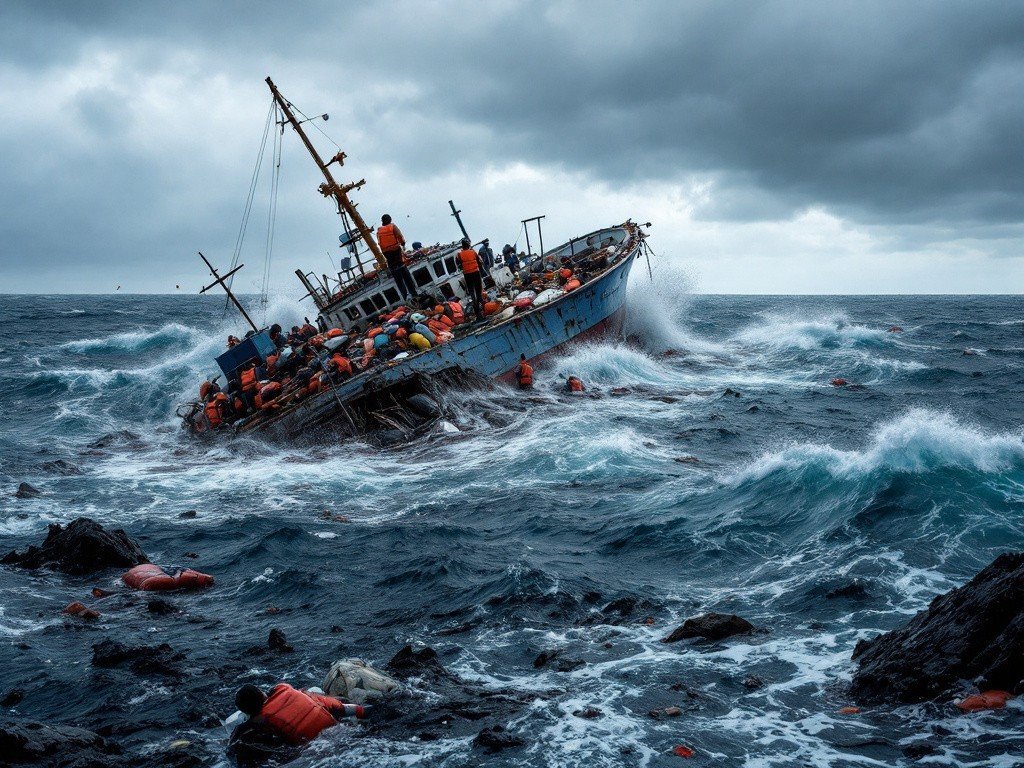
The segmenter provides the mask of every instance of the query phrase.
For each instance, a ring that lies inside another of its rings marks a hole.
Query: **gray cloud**
[[[547,165],[613,184],[708,181],[716,192],[692,207],[697,218],[737,222],[784,218],[809,206],[823,206],[868,225],[911,226],[913,242],[942,241],[952,227],[982,241],[1019,233],[1024,206],[1024,5],[1004,3],[837,2],[465,3],[424,7],[416,3],[196,3],[8,3],[0,13],[0,90],[17,89],[11,83],[52,83],[68,68],[102,68],[110,57],[148,89],[168,87],[168,98],[185,98],[180,118],[153,108],[159,96],[132,97],[131,84],[81,84],[56,116],[44,107],[61,93],[9,93],[31,117],[0,137],[4,177],[0,203],[15,214],[3,221],[4,267],[34,255],[75,252],[97,265],[147,252],[169,260],[168,241],[232,237],[244,182],[267,99],[261,77],[273,73],[284,91],[306,110],[332,112],[328,129],[345,144],[411,180],[508,161]],[[295,172],[281,192],[308,209],[314,177]],[[187,97],[192,88],[198,97],[224,97],[234,112]],[[162,149],[139,137],[147,135],[167,140]]]

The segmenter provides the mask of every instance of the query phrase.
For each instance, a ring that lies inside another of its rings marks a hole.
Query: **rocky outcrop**
[[[92,665],[99,667],[111,668],[125,666],[138,675],[148,675],[152,674],[179,678],[182,674],[178,664],[184,658],[184,654],[176,653],[171,646],[165,643],[155,646],[128,646],[115,640],[106,639],[93,646]]]
[[[22,499],[35,498],[41,495],[42,492],[38,489],[26,482],[21,482],[18,488],[13,495],[17,498]]]
[[[916,616],[904,627],[857,644],[852,657],[860,664],[853,678],[850,694],[861,703],[914,703],[936,698],[951,691],[961,679],[977,682],[980,688],[1018,691],[1024,675],[1024,553],[1003,554],[966,584],[934,599],[927,609]]]
[[[0,560],[4,564],[30,569],[47,567],[74,575],[83,575],[111,567],[129,567],[149,562],[142,548],[121,529],[107,531],[101,525],[87,518],[77,518],[65,528],[57,524],[51,524],[46,538],[41,546],[31,546],[23,553],[12,551]]]
[[[22,722],[2,721],[0,725],[0,764],[30,764],[38,767],[85,768],[89,766],[108,766],[121,765],[122,761],[117,756],[120,750],[94,732],[79,728],[60,725],[51,725],[35,722]]]
[[[416,651],[409,644],[397,652],[387,664],[387,668],[401,678],[416,676],[433,676],[447,673],[438,659],[436,651],[428,646]]]
[[[665,643],[671,643],[686,639],[699,638],[714,641],[718,641],[739,634],[748,634],[754,631],[755,627],[749,622],[738,615],[730,614],[709,613],[688,619],[661,641]]]

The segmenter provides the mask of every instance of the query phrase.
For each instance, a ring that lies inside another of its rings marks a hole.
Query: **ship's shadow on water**
[[[75,297],[54,317],[45,298],[17,297],[5,302],[0,392],[7,420],[0,438],[0,550],[23,549],[44,539],[47,525],[84,516],[127,532],[166,570],[193,567],[216,577],[209,590],[155,596],[121,589],[116,567],[83,577],[0,566],[0,696],[11,719],[82,726],[116,742],[136,764],[226,765],[224,720],[234,712],[233,693],[242,683],[320,685],[333,660],[358,656],[382,668],[408,644],[414,653],[395,662],[407,690],[367,722],[333,728],[296,758],[295,765],[677,766],[676,745],[694,749],[694,764],[764,766],[964,765],[1013,765],[1024,747],[1020,705],[966,717],[947,703],[871,707],[845,715],[855,643],[902,624],[937,595],[964,582],[998,554],[1024,545],[1024,452],[1019,307],[1013,299],[665,297],[641,290],[630,298],[629,342],[574,347],[540,366],[530,395],[490,381],[446,390],[426,428],[395,440],[193,441],[177,429],[175,406],[187,400],[235,323],[221,319],[222,303],[193,298]],[[661,641],[686,619],[710,611],[740,615],[756,630],[719,640]],[[93,648],[107,641],[150,650],[107,665]],[[76,600],[102,614],[92,621],[61,613]],[[569,374],[584,379],[584,396],[564,390]],[[271,319],[291,324],[283,301],[270,306]],[[282,631],[291,650],[267,644],[272,628]],[[40,492],[20,499],[12,495],[23,481]],[[40,341],[41,316],[53,329]]]

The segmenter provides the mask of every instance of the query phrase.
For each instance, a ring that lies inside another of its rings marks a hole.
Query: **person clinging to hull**
[[[392,221],[392,217],[388,214],[384,214],[381,218],[381,225],[377,230],[377,238],[379,247],[386,260],[390,275],[395,281],[397,287],[403,299],[416,295],[416,288],[410,273],[404,261],[404,249],[406,241],[400,229]]]
[[[525,354],[520,354],[520,364],[515,368],[515,375],[520,389],[530,389],[533,385],[533,368],[527,361]]]
[[[483,311],[483,290],[480,257],[472,248],[469,238],[463,238],[461,242],[462,248],[458,254],[467,289],[470,295],[477,320],[481,322],[484,318]]]

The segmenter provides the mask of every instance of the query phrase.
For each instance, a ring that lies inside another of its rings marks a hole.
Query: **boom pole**
[[[326,183],[320,185],[319,190],[324,196],[333,196],[339,206],[352,220],[368,248],[374,255],[378,268],[382,270],[386,268],[386,261],[371,231],[348,196],[348,192],[359,188],[365,184],[365,179],[352,183],[340,185],[334,179],[328,167],[332,163],[337,162],[343,166],[345,152],[339,152],[327,164],[323,161],[296,118],[289,103],[284,98],[269,76],[266,81],[275,100],[290,124],[296,132],[326,179]]]

